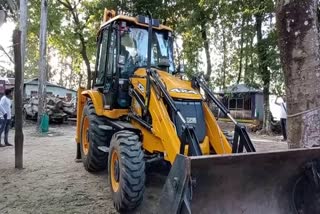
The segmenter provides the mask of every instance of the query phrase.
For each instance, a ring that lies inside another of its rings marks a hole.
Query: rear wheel
[[[105,124],[106,119],[104,117],[100,117],[96,115],[94,107],[92,102],[89,100],[84,108],[81,123],[80,144],[80,148],[82,161],[86,170],[91,172],[95,172],[103,170],[107,167],[108,155],[107,153],[98,149],[99,146],[109,146],[109,140],[108,133],[98,128],[98,126]]]
[[[109,182],[115,207],[119,212],[124,211],[130,211],[139,206],[143,199],[143,195],[145,187],[145,169],[144,154],[142,150],[138,135],[130,131],[120,131],[114,134],[111,140],[110,146],[109,161],[108,159]]]

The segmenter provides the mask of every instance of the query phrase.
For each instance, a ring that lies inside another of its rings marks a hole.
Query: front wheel
[[[124,130],[125,131],[120,131],[114,134],[111,140],[110,147],[109,159],[108,160],[109,182],[111,189],[114,205],[117,211],[121,212],[126,211],[130,211],[139,206],[143,199],[143,195],[145,187],[145,169],[144,154],[141,147],[141,143],[138,136],[134,133],[130,131]]]

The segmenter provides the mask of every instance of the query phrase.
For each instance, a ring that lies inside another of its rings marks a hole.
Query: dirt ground
[[[78,163],[74,162],[76,146],[74,142],[75,126],[68,125],[54,126],[50,128],[50,134],[45,136],[40,136],[35,133],[35,127],[31,125],[26,127],[24,131],[25,138],[24,151],[24,170],[18,170],[14,168],[14,147],[8,147],[0,148],[0,213],[18,214],[31,213],[81,213],[86,214],[116,213],[113,207],[107,180],[107,172],[92,174],[84,170],[82,163]],[[147,177],[146,190],[143,204],[135,213],[155,213],[160,193],[165,180],[165,176],[153,173]],[[281,137],[259,136],[251,133],[252,139],[258,151],[264,151],[283,150],[287,149],[287,144],[280,141]],[[13,143],[14,135],[14,131],[10,131],[10,142]]]

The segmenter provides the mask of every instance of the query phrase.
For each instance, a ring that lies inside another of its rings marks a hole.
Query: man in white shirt
[[[4,140],[5,146],[12,146],[13,145],[8,142],[8,134],[10,129],[11,117],[11,102],[10,98],[11,94],[11,90],[10,89],[6,89],[5,91],[5,95],[0,99],[0,147],[3,147],[4,145],[1,144],[1,136],[4,131],[4,135],[5,133]]]
[[[287,139],[287,108],[285,100],[285,97],[283,97],[283,101],[281,102],[278,101],[278,97],[279,98],[278,96],[275,101],[275,104],[279,105],[281,107],[280,116],[281,127],[282,131],[283,137],[282,141],[286,141]]]

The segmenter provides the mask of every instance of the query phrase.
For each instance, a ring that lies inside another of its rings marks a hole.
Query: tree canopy
[[[139,0],[115,1],[105,0],[101,1],[95,0],[51,0],[48,6],[48,62],[48,79],[58,76],[64,81],[58,81],[67,86],[78,87],[77,83],[81,78],[84,84],[93,71],[95,58],[95,44],[96,34],[102,19],[104,8],[113,9],[119,13],[129,15],[146,14],[147,10],[151,11],[154,17],[158,18],[174,29],[177,40],[181,40],[179,60],[184,62],[187,73],[203,72],[216,88],[222,89],[231,84],[242,83],[262,88],[267,83],[263,83],[269,75],[273,80],[269,90],[273,93],[283,93],[283,79],[280,65],[275,28],[274,0],[254,1],[245,0],[241,1],[211,0],[177,0],[153,1]],[[29,21],[26,72],[26,77],[36,76],[39,56],[37,50],[39,39],[40,1],[29,0]],[[11,8],[17,4],[14,0],[2,0],[1,8],[5,9],[10,14],[15,14]],[[61,69],[69,69],[71,78],[65,78],[60,75],[66,74]],[[53,62],[49,57],[58,59],[60,67],[53,66]]]
[[[224,89],[232,84],[243,83],[263,89],[266,98],[270,93],[277,94],[283,94],[284,82],[280,64],[275,25],[275,0],[238,0],[234,1],[220,0],[166,0],[162,1],[132,0],[51,0],[48,7],[48,79],[75,89],[80,85],[90,87],[90,81],[94,70],[96,50],[96,35],[102,20],[104,8],[113,9],[119,14],[135,16],[139,14],[145,15],[148,10],[152,12],[153,16],[162,20],[161,22],[175,29],[176,46],[180,48],[175,53],[176,63],[183,63],[187,74],[204,72],[206,78],[215,89]],[[37,75],[39,55],[38,51],[39,39],[40,1],[34,0],[29,0],[29,11],[26,65],[25,77],[32,77]],[[5,10],[11,17],[14,22],[16,14],[13,9],[16,4],[16,0],[1,0],[1,9]],[[5,53],[10,57],[11,51]],[[3,52],[0,46],[0,55]]]

